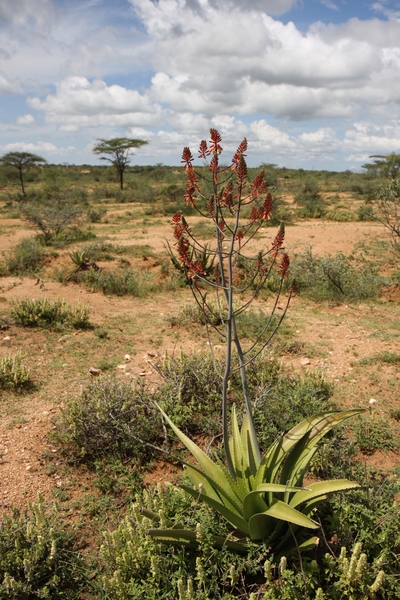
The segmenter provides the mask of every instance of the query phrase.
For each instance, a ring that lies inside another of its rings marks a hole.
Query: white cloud
[[[16,120],[16,124],[19,125],[31,125],[35,123],[36,122],[34,117],[30,114],[26,114],[22,116],[19,116]]]
[[[149,99],[135,90],[130,90],[118,85],[107,86],[103,80],[95,80],[91,82],[84,77],[67,77],[56,85],[56,94],[49,94],[43,101],[36,97],[28,98],[27,103],[33,109],[45,112],[47,122],[63,126],[74,126],[93,127],[99,125],[118,126],[125,127],[138,125],[147,126],[156,124],[161,111],[160,107],[150,103]]]
[[[68,124],[66,125],[62,125],[58,127],[59,132],[73,133],[78,132],[80,129],[81,128],[77,125],[72,124]]]
[[[152,100],[169,104],[173,110],[188,112],[193,111],[211,116],[216,113],[252,113],[263,112],[298,120],[313,118],[348,118],[355,114],[355,104],[376,104],[378,95],[386,101],[400,99],[400,56],[399,52],[400,24],[383,23],[377,19],[367,23],[369,33],[361,35],[363,22],[356,20],[345,27],[316,25],[305,34],[301,33],[292,22],[284,24],[265,14],[258,13],[239,3],[236,11],[227,11],[223,3],[216,8],[208,2],[203,2],[200,11],[182,0],[161,0],[156,4],[148,0],[131,0],[154,43],[153,65],[156,70],[149,93]],[[383,43],[387,35],[388,47]]]
[[[39,154],[44,153],[48,155],[61,154],[63,151],[66,152],[71,150],[71,147],[65,149],[61,149],[57,148],[54,144],[46,142],[38,142],[36,143],[24,142],[16,142],[0,145],[3,152],[17,151],[22,152],[26,152],[37,153]]]
[[[7,95],[12,95],[17,93],[21,93],[23,88],[19,79],[11,79],[4,73],[0,72],[0,94]]]

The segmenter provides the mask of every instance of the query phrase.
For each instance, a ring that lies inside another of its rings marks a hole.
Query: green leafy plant
[[[316,301],[342,301],[346,300],[357,301],[371,299],[376,297],[384,280],[379,274],[376,265],[370,262],[358,265],[353,263],[350,259],[340,252],[335,255],[320,256],[314,255],[310,246],[304,253],[300,253],[295,256],[291,264],[291,273],[293,277],[293,282],[296,292],[303,294]]]
[[[33,200],[23,202],[20,206],[21,217],[38,231],[40,237],[46,245],[53,243],[55,240],[63,238],[66,240],[68,235],[75,240],[78,236],[76,231],[82,232],[78,226],[81,220],[82,214],[82,209],[65,199],[59,199],[39,197]]]
[[[81,396],[70,401],[61,412],[57,423],[55,435],[70,455],[78,459],[102,457],[106,455],[129,456],[139,463],[148,461],[154,446],[162,436],[161,419],[156,420],[157,415],[147,394],[139,383],[135,387],[131,384],[119,381],[114,377],[104,375],[92,381],[82,392]]]
[[[42,268],[45,263],[49,258],[48,252],[38,240],[34,238],[23,238],[5,257],[5,262],[8,273],[21,275],[30,274],[37,274]]]
[[[85,582],[82,557],[73,548],[73,533],[63,527],[59,518],[56,505],[50,510],[46,509],[43,498],[39,496],[37,502],[29,504],[28,510],[22,513],[16,508],[9,514],[3,513],[0,522],[0,599],[27,600],[38,598],[64,598],[72,600],[80,598]]]
[[[336,556],[326,553],[322,559],[320,566],[314,559],[306,569],[306,573],[297,573],[288,567],[285,557],[281,559],[278,569],[278,577],[274,577],[271,561],[265,561],[265,573],[268,583],[266,592],[262,595],[263,600],[290,600],[294,599],[311,600],[342,600],[346,598],[350,600],[374,600],[384,587],[385,573],[379,562],[372,564],[368,562],[368,557],[362,550],[362,542],[355,543],[349,557],[346,547],[342,547],[340,555]],[[319,575],[320,571],[324,572],[323,580]]]
[[[371,454],[377,450],[387,451],[394,450],[399,447],[400,443],[398,438],[390,426],[386,418],[380,417],[363,416],[355,423],[354,430],[357,443],[361,451],[366,454]]]
[[[304,488],[303,481],[306,470],[316,450],[317,443],[332,427],[361,412],[356,409],[351,411],[327,412],[308,418],[293,428],[270,447],[261,459],[257,457],[256,450],[252,445],[249,421],[246,414],[240,431],[234,409],[231,420],[232,435],[229,439],[229,448],[234,461],[234,476],[230,474],[224,464],[215,462],[181,431],[176,427],[163,411],[163,415],[178,437],[194,457],[201,468],[185,462],[185,470],[194,487],[183,484],[183,489],[194,497],[208,504],[226,518],[237,533],[232,533],[233,539],[241,540],[244,535],[255,541],[267,540],[275,553],[288,555],[294,551],[313,547],[318,540],[315,536],[307,537],[305,529],[318,529],[320,525],[309,517],[320,502],[330,493],[359,486],[358,484],[345,479],[313,483]],[[195,532],[175,528],[174,530],[150,530],[149,534],[158,540],[196,545]],[[226,545],[239,552],[247,552],[246,546],[243,542],[214,539],[216,546]]]
[[[38,299],[23,298],[12,302],[12,307],[10,313],[12,318],[19,324],[26,327],[51,327],[58,328],[62,327],[85,328],[90,327],[89,317],[90,307],[79,305],[74,307],[64,300],[49,300],[48,298]]]
[[[400,254],[400,179],[397,173],[396,178],[392,179],[389,183],[381,187],[378,191],[377,214],[376,218],[380,221],[389,232],[391,237],[393,247],[396,253]]]
[[[19,389],[28,386],[30,383],[30,371],[23,363],[23,356],[20,350],[14,355],[7,355],[0,359],[0,388],[7,389]]]
[[[298,215],[304,218],[319,218],[323,217],[326,211],[325,202],[320,192],[319,187],[316,181],[310,178],[309,180],[305,181],[302,188],[295,197],[296,203],[301,207],[298,211]]]
[[[173,218],[174,234],[180,262],[185,268],[195,298],[207,321],[226,342],[225,370],[222,380],[222,422],[225,463],[214,461],[177,427],[159,406],[164,418],[200,466],[185,463],[187,474],[193,486],[183,485],[184,491],[215,509],[234,527],[230,539],[212,538],[216,547],[226,546],[238,552],[248,552],[243,537],[259,542],[267,541],[275,551],[282,554],[311,547],[316,543],[316,536],[306,536],[306,529],[316,529],[320,526],[309,517],[317,505],[330,492],[357,487],[357,483],[346,480],[339,480],[316,483],[303,489],[304,474],[316,450],[317,443],[333,426],[360,412],[356,410],[339,412],[329,411],[306,419],[272,444],[262,458],[256,431],[246,367],[255,360],[275,334],[285,314],[290,298],[290,291],[280,319],[274,319],[289,266],[289,258],[282,250],[285,229],[282,224],[270,248],[253,256],[245,255],[243,250],[265,221],[269,219],[272,211],[272,196],[267,191],[262,171],[249,186],[247,166],[244,158],[247,148],[246,139],[240,144],[229,168],[219,167],[219,156],[222,151],[220,134],[212,128],[210,146],[203,140],[200,145],[199,157],[210,161],[212,196],[207,198],[201,193],[198,175],[193,165],[193,157],[188,147],[183,150],[183,159],[188,177],[185,197],[188,204],[197,207],[197,197],[201,199],[206,208],[198,208],[199,213],[211,220],[215,233],[215,245],[206,247],[194,235],[180,210]],[[243,347],[238,332],[237,319],[250,305],[274,270],[278,270],[280,282],[270,316],[256,340]],[[234,370],[240,373],[246,413],[240,429],[234,406],[230,423],[228,415],[228,388]],[[148,533],[157,540],[197,546],[196,532],[176,527],[172,529],[153,529]],[[210,274],[205,272],[204,262],[193,253],[198,249],[215,258],[218,267]],[[243,280],[235,277],[239,263],[256,265],[253,269],[245,269],[251,275]],[[207,286],[216,292],[216,303],[210,304],[207,295]],[[240,304],[234,302],[234,296],[241,300]],[[246,215],[240,218],[243,207]]]

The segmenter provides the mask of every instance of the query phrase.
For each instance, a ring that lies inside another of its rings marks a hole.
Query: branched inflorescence
[[[252,256],[244,251],[260,229],[272,216],[273,202],[271,193],[267,190],[263,170],[249,183],[246,160],[247,140],[241,142],[228,167],[220,165],[220,156],[222,152],[221,137],[217,129],[211,129],[209,144],[204,140],[200,143],[198,157],[207,163],[211,176],[207,177],[194,167],[194,159],[189,147],[183,149],[182,159],[187,175],[185,198],[188,205],[195,208],[198,214],[211,221],[215,232],[214,244],[208,247],[194,235],[181,211],[174,215],[172,221],[176,248],[180,262],[185,271],[197,302],[203,311],[207,321],[226,341],[226,365],[223,394],[223,423],[226,423],[226,399],[229,374],[234,367],[240,369],[248,415],[253,422],[250,400],[247,387],[245,367],[268,343],[278,328],[289,304],[290,292],[283,308],[278,306],[284,282],[289,270],[289,258],[283,247],[285,231],[283,223],[271,245]],[[273,308],[257,340],[244,350],[237,334],[236,319],[257,297],[271,276],[278,276],[279,282]],[[208,302],[207,294],[210,288],[216,292],[217,303]],[[202,192],[200,182],[213,186],[209,196]],[[208,263],[212,262],[216,266],[211,270],[205,270],[205,255]],[[234,365],[232,361],[232,348],[236,349],[237,360]],[[279,307],[282,311],[277,319],[274,315]]]

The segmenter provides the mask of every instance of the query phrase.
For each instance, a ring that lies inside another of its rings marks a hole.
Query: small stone
[[[126,354],[124,358],[125,358],[125,361],[129,362],[131,360],[131,356],[128,354]]]
[[[100,375],[101,375],[102,371],[99,369],[92,367],[90,367],[89,370],[89,374],[92,376],[96,377]]]
[[[305,366],[310,365],[310,359],[305,357],[301,359],[300,360],[300,364],[301,366]]]
[[[5,341],[10,341],[11,339],[11,337],[10,336],[6,336],[2,339]]]
[[[30,466],[32,465],[27,465],[25,468],[26,471],[30,471],[32,467]]]
[[[46,410],[41,413],[44,415],[48,415],[49,413],[50,412]]]
[[[369,405],[371,405],[371,406],[377,403],[377,400],[373,398],[372,397],[369,401]]]

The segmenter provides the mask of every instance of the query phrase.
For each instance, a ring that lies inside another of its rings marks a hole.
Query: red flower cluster
[[[214,154],[214,156],[221,154],[222,150],[222,148],[220,144],[221,140],[221,137],[219,133],[216,129],[212,128],[210,130],[210,135],[211,137],[209,151],[208,149],[208,154]]]
[[[189,279],[194,279],[199,276],[204,274],[204,265],[202,260],[192,261],[190,257],[190,252],[191,246],[189,240],[184,236],[185,232],[190,234],[190,228],[183,215],[182,216],[182,211],[179,211],[172,216],[172,225],[174,225],[174,229],[173,233],[176,240],[175,246],[176,246],[181,263],[187,270],[187,275]]]
[[[285,253],[282,258],[281,264],[277,272],[277,273],[283,277],[285,276],[288,277],[289,275],[289,269],[290,261],[289,256]]]
[[[235,171],[237,170],[240,160],[240,158],[246,156],[247,146],[247,140],[245,137],[243,140],[238,147],[238,148],[232,160],[232,170]]]
[[[274,251],[273,256],[277,256],[278,252],[281,248],[283,244],[285,235],[285,230],[283,222],[280,226],[279,230],[272,244],[272,248]]]
[[[263,193],[266,191],[266,184],[264,180],[264,171],[262,171],[256,176],[251,185],[251,190],[250,194],[252,199],[254,199],[258,197]]]

